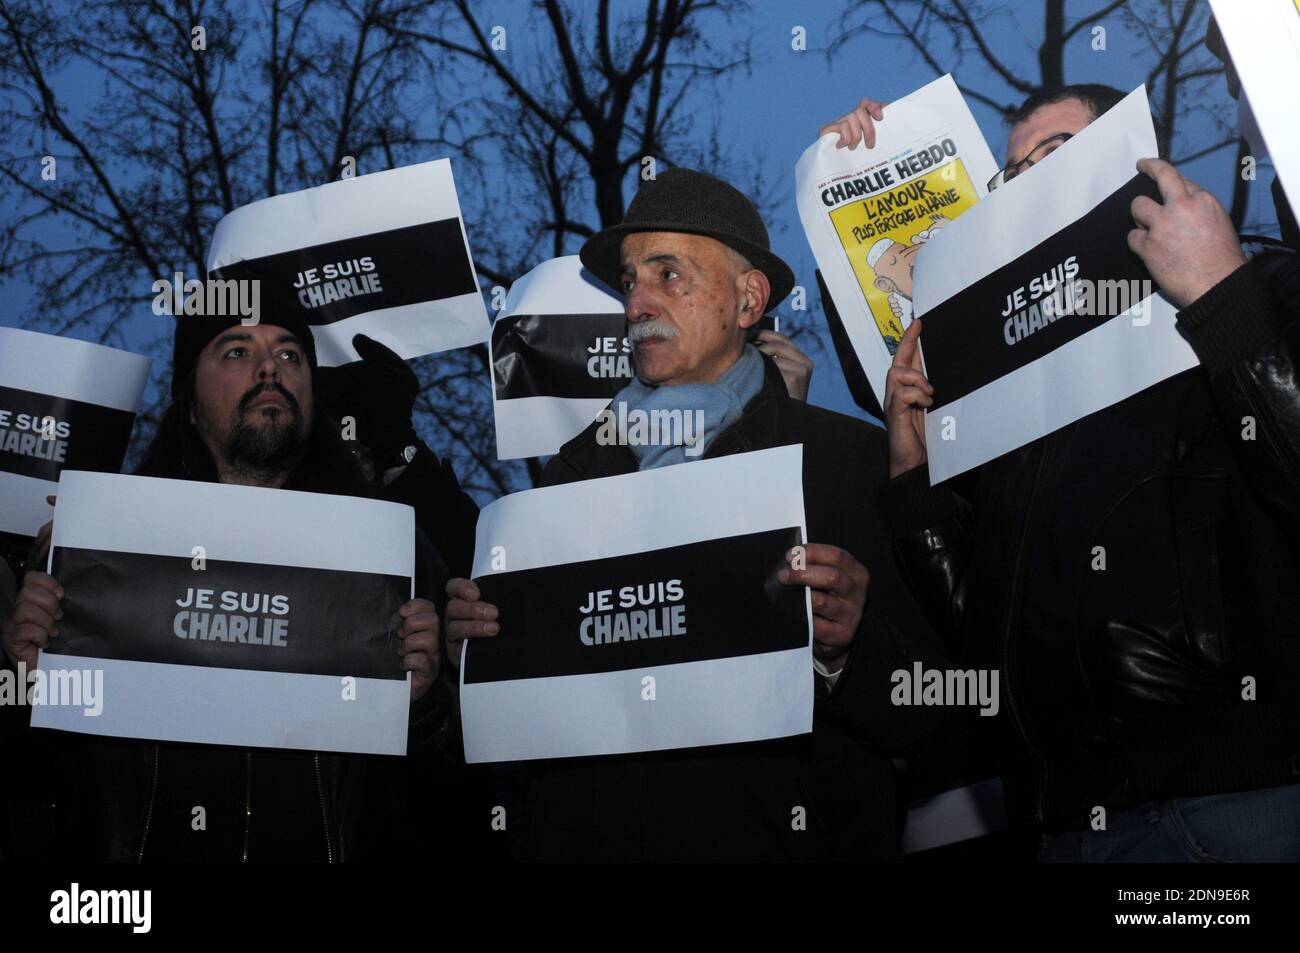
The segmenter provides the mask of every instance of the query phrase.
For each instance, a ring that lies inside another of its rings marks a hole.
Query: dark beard
[[[221,449],[224,462],[235,471],[253,474],[281,473],[290,469],[300,456],[306,444],[306,435],[299,403],[287,390],[276,384],[258,386],[244,396],[236,410],[228,437]],[[279,411],[274,422],[254,425],[245,421],[245,410],[263,390],[274,390],[282,396],[288,405],[287,411]]]

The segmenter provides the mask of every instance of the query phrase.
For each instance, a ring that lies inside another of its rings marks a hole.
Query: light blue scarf
[[[622,414],[618,404],[626,404],[627,420],[635,420],[634,411],[643,411],[647,415],[660,410],[660,419],[669,419],[664,412],[681,411],[679,418],[685,422],[682,429],[690,443],[681,442],[680,434],[660,433],[658,442],[630,439],[625,441],[638,461],[640,471],[699,459],[709,444],[741,416],[745,407],[761,390],[765,372],[762,357],[754,346],[746,344],[739,359],[715,383],[668,386],[649,386],[634,378],[615,398],[610,408],[617,416]],[[702,418],[702,434],[697,428]],[[630,425],[627,433],[635,433]]]

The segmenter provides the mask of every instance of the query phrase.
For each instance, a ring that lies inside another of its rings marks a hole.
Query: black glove
[[[386,346],[362,334],[356,334],[351,342],[362,360],[331,368],[320,368],[317,373],[319,396],[329,414],[342,424],[349,415],[356,421],[356,439],[368,449],[381,466],[389,466],[404,447],[415,442],[412,415],[414,403],[419,391],[419,379],[404,360]]]

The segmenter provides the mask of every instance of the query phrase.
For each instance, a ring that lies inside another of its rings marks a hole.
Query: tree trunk
[[[607,161],[600,161],[598,165],[592,166],[592,174],[595,181],[595,203],[602,228],[617,224],[622,221],[625,210],[622,188],[622,176],[617,159],[612,157]]]
[[[1064,85],[1065,0],[1045,0],[1045,21],[1044,40],[1039,52],[1041,82],[1044,87],[1054,87]]]
[[[1233,173],[1234,177],[1234,182],[1230,212],[1230,216],[1235,228],[1239,234],[1244,227],[1248,206],[1250,181],[1242,174],[1243,166],[1243,160],[1250,154],[1250,147],[1243,136],[1239,142]]]

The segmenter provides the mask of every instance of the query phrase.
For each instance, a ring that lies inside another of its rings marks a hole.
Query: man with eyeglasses
[[[1100,84],[1082,84],[1057,90],[1047,90],[1029,97],[1021,107],[1008,117],[1008,124],[1012,127],[1007,146],[1007,164],[989,180],[988,189],[993,190],[1008,182],[1045,158],[1124,97],[1119,90]]]
[[[1219,201],[1164,161],[1144,158],[1137,167],[1159,185],[1161,201],[1139,196],[1130,207],[1135,226],[1126,239],[1178,311],[1178,326],[1197,354],[1200,365],[988,463],[962,486],[929,486],[923,416],[934,392],[922,371],[917,344],[923,318],[908,327],[888,375],[884,413],[890,444],[890,480],[876,489],[910,585],[964,664],[1001,670],[1005,718],[999,718],[1009,814],[1040,832],[1040,861],[1300,861],[1300,363],[1300,272],[1293,255],[1267,254],[1248,260]],[[1118,90],[1088,84],[1036,93],[1013,115],[1005,165],[989,187],[1008,187],[1123,97]],[[887,121],[883,104],[866,100],[823,132],[840,131],[842,146],[874,145],[874,122]]]

